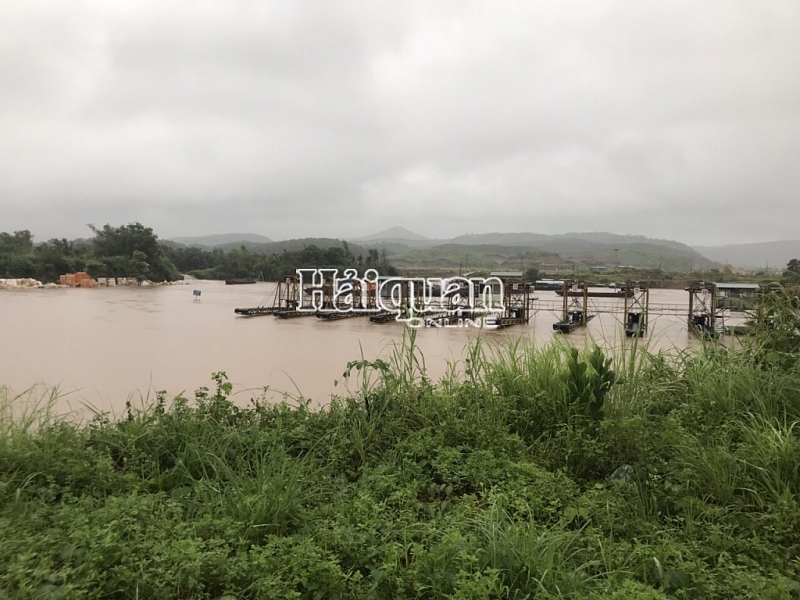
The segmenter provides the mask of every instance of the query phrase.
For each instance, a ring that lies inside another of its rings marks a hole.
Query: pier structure
[[[369,319],[371,323],[385,324],[396,321],[397,314],[397,310],[403,311],[407,309],[408,286],[406,281],[400,280],[387,276],[379,276],[377,280],[376,284],[369,295],[371,306],[376,309],[374,313],[370,314]],[[391,306],[396,310],[383,310],[384,306]]]
[[[419,287],[411,309],[425,307],[425,312],[422,316],[426,326],[440,327],[469,325],[482,326],[489,324],[499,326],[493,318],[501,312],[501,308],[496,308],[494,298],[499,297],[499,285],[487,287],[482,285],[482,281],[459,276],[451,278],[443,278],[440,283],[429,286],[423,285]]]
[[[531,292],[533,291],[532,285],[524,279],[520,272],[519,277],[508,277],[504,278],[498,275],[503,283],[503,303],[504,309],[497,319],[498,326],[503,327],[515,325],[528,324],[530,319]]]
[[[687,320],[689,331],[703,337],[717,338],[723,332],[724,322],[717,328],[718,322],[717,293],[716,284],[708,282],[693,282],[688,286],[689,298],[688,316]]]
[[[573,282],[566,279],[563,284],[561,320],[553,325],[553,330],[561,333],[568,334],[580,327],[585,327],[588,322],[597,315],[588,313],[588,286],[582,282]]]
[[[322,308],[315,313],[318,318],[325,320],[338,320],[350,318],[367,316],[366,309],[375,309],[375,284],[363,284],[362,280],[355,278],[335,280],[329,277],[323,279],[322,294]]]
[[[717,284],[709,282],[694,282],[685,288],[689,295],[689,304],[650,303],[650,286],[644,282],[628,282],[614,291],[591,290],[582,282],[567,281],[556,293],[561,297],[557,300],[547,300],[532,302],[530,309],[533,314],[543,311],[559,314],[560,320],[552,326],[556,332],[569,333],[583,326],[594,317],[601,314],[617,315],[622,324],[627,337],[640,337],[648,334],[651,316],[675,315],[685,317],[690,331],[699,335],[716,338],[723,334],[743,334],[750,329],[745,321],[755,319],[755,307],[759,301],[758,284]]]
[[[542,311],[554,312],[559,320],[553,326],[554,331],[568,334],[582,327],[599,314],[616,314],[627,337],[642,337],[649,333],[651,316],[672,315],[685,317],[690,332],[715,339],[723,334],[745,334],[760,313],[759,304],[774,287],[750,283],[693,282],[684,289],[689,293],[688,308],[686,303],[650,303],[650,286],[646,283],[627,283],[612,289],[592,288],[580,281],[563,281],[556,298],[540,300],[532,296],[535,286],[524,280],[522,272],[497,272],[489,274],[495,281],[464,277],[443,278],[439,283],[420,279],[381,277],[374,283],[355,278],[333,280],[332,276],[318,280],[306,289],[302,289],[297,275],[284,276],[278,282],[271,304],[265,303],[253,308],[236,308],[235,313],[242,316],[274,315],[281,318],[313,316],[328,320],[367,315],[372,323],[394,322],[399,311],[407,317],[414,316],[417,323],[433,326],[456,326],[479,323],[490,328],[528,324],[533,314]]]
[[[625,331],[626,337],[642,337],[647,333],[648,325],[649,301],[649,285],[640,283],[626,283],[625,289],[623,313],[625,317]]]
[[[271,315],[276,315],[282,313],[296,312],[300,299],[299,278],[295,275],[287,275],[278,280],[272,303],[268,306],[265,302],[253,308],[236,308],[234,312],[238,315],[247,317]]]
[[[468,280],[457,295],[452,296],[446,308],[446,313],[427,320],[432,325],[462,324],[467,322],[478,323],[484,327],[497,329],[529,323],[531,312],[530,308],[533,286],[523,278],[523,272],[492,272],[489,277],[496,280],[485,284],[483,279]]]

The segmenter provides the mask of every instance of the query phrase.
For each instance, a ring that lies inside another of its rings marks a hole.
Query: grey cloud
[[[273,237],[359,235],[399,223],[432,237],[493,230],[556,232],[603,229],[707,244],[797,237],[800,213],[794,208],[800,187],[795,160],[800,146],[800,76],[794,66],[800,50],[800,5],[792,0],[763,3],[741,2],[629,2],[403,3],[379,2],[140,2],[123,5],[101,2],[5,3],[0,14],[0,230],[28,227],[41,237],[86,235],[85,224],[142,220],[165,236],[250,230]]]

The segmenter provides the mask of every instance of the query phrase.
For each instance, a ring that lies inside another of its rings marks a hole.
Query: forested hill
[[[794,258],[800,258],[800,239],[758,243],[741,244],[711,247],[696,247],[695,249],[703,255],[712,260],[723,263],[728,263],[750,269],[781,268]]]
[[[268,243],[274,240],[260,234],[244,233],[233,233],[231,234],[219,234],[203,236],[183,237],[172,238],[166,241],[174,242],[179,244],[188,245],[209,246],[213,247],[228,244],[233,244],[245,242],[248,243]]]

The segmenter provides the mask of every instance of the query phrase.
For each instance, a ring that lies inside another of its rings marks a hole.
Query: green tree
[[[800,283],[800,259],[794,258],[787,263],[787,267],[783,274],[783,282],[792,285]]]
[[[526,269],[524,275],[525,280],[532,283],[541,278],[541,274],[539,270],[535,267],[531,267]]]
[[[147,257],[145,253],[139,250],[134,250],[131,263],[131,275],[136,278],[137,282],[140,284],[146,279],[151,266],[146,261]]]
[[[0,253],[4,254],[6,253],[19,254],[28,253],[33,250],[33,236],[29,230],[16,231],[13,235],[4,232],[0,233]]]
[[[109,266],[109,276],[148,277],[155,281],[171,281],[180,278],[177,270],[165,253],[152,229],[137,222],[115,228],[107,224],[101,229],[88,225],[95,235],[93,240],[92,249],[95,258]]]

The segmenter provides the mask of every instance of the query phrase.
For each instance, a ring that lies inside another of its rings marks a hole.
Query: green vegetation
[[[541,349],[516,344],[494,349],[475,343],[461,365],[436,385],[428,379],[412,333],[386,360],[350,362],[341,383],[351,391],[322,410],[310,410],[307,402],[271,404],[256,398],[247,409],[235,405],[225,373],[214,373],[215,387],[167,402],[163,393],[146,408],[129,407],[124,419],[112,421],[102,414],[81,427],[44,409],[23,411],[19,403],[36,399],[35,390],[20,398],[6,398],[0,420],[0,589],[6,598],[244,599],[267,598],[555,598],[637,600],[674,598],[788,600],[800,595],[800,320],[788,295],[775,293],[763,307],[755,340],[735,350],[708,345],[693,353],[652,354],[634,344],[607,355],[598,347],[581,352],[555,344]]]
[[[564,261],[558,255],[545,253],[534,248],[522,246],[480,245],[472,245],[443,244],[437,246],[416,249],[389,255],[391,262],[400,268],[420,274],[430,272],[437,274],[480,271],[517,271],[530,266],[534,263],[560,263]]]
[[[151,228],[146,228],[138,222],[118,227],[105,226],[101,229],[90,226],[94,236],[93,240],[72,242],[65,240],[51,240],[46,243],[34,244],[30,231],[19,231],[12,234],[0,233],[0,277],[17,278],[33,278],[46,282],[57,282],[60,275],[84,270],[94,277],[134,277],[140,280],[171,281],[179,278],[179,274],[164,252]]]
[[[151,228],[146,228],[138,222],[119,227],[113,227],[106,225],[101,229],[90,226],[95,235],[92,241],[92,257],[86,261],[86,271],[94,277],[135,277],[140,281],[147,279],[154,281],[173,281],[180,277],[175,267],[165,254]]]
[[[385,275],[396,275],[397,271],[387,260],[385,252],[356,246],[337,240],[321,240],[327,247],[297,242],[243,245],[212,249],[159,242],[152,229],[137,223],[116,227],[106,225],[101,229],[89,225],[95,236],[89,240],[69,241],[65,239],[36,244],[30,231],[19,231],[12,234],[0,232],[0,278],[33,278],[45,282],[57,282],[62,274],[86,270],[92,277],[128,277],[159,282],[180,279],[180,273],[188,273],[203,279],[263,278],[272,281],[299,268],[354,268],[361,271],[372,268]]]
[[[787,283],[800,283],[800,260],[795,258],[790,260],[787,264],[787,268],[783,275],[784,281]]]
[[[496,270],[520,270],[535,262],[537,267],[549,273],[566,273],[574,269],[589,270],[597,265],[611,269],[626,267],[664,271],[688,272],[700,269],[715,269],[723,266],[704,257],[687,246],[673,242],[653,243],[658,240],[648,242],[632,236],[609,236],[618,240],[613,243],[606,242],[603,234],[590,235],[568,234],[564,236],[547,236],[536,234],[489,234],[458,237],[450,243],[411,249],[396,249],[389,252],[389,258],[396,266],[416,269],[430,267],[457,269],[462,265],[467,270],[476,268]]]
[[[337,247],[321,248],[311,245],[295,251],[285,251],[269,255],[248,249],[245,245],[225,251],[219,248],[208,250],[197,247],[166,247],[165,252],[181,271],[203,279],[261,278],[274,281],[286,274],[294,274],[298,268],[354,268],[361,272],[367,269],[376,269],[383,275],[397,275],[396,269],[388,263],[386,256],[373,249],[369,250],[365,257],[362,253],[355,257],[346,241]]]

